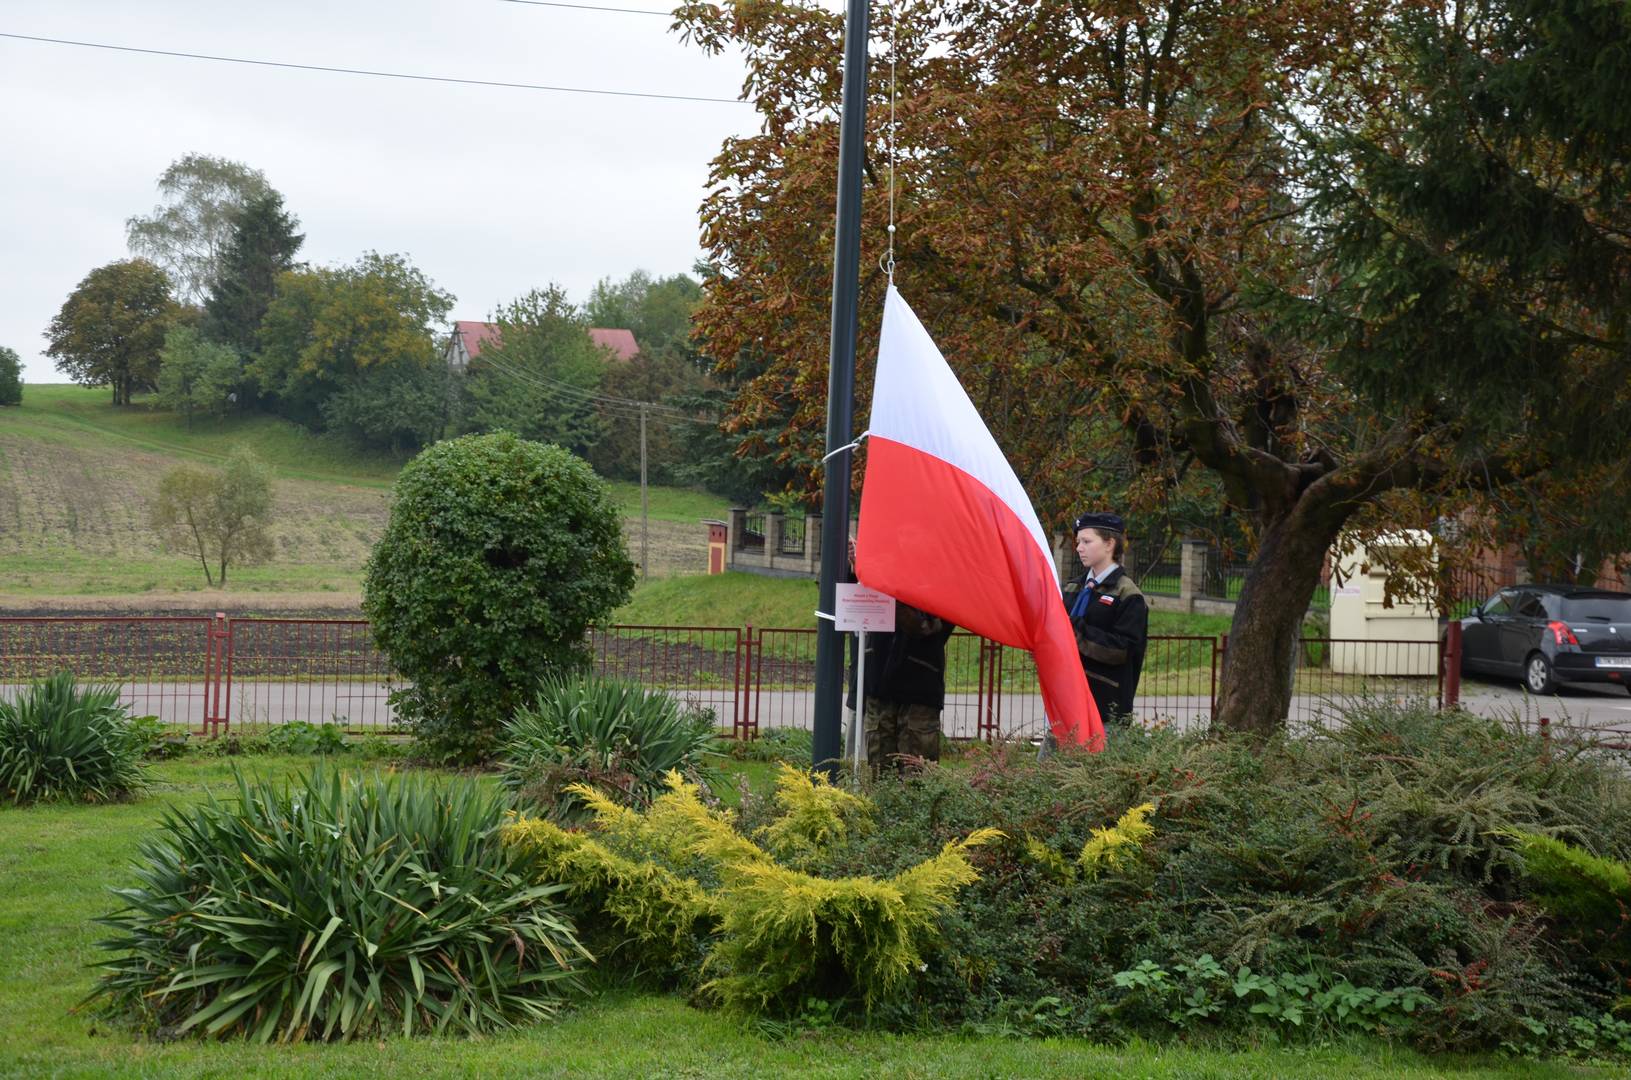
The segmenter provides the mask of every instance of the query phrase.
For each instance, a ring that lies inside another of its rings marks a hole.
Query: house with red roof
[[[499,327],[496,323],[460,320],[456,322],[444,351],[444,358],[450,369],[461,372],[466,369],[471,359],[477,358],[484,347],[499,340]],[[590,328],[588,332],[591,340],[609,354],[610,359],[620,362],[628,362],[640,351],[632,330],[609,328]]]

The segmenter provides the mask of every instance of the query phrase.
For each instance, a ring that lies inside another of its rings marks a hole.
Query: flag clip
[[[822,462],[824,463],[833,457],[848,450],[852,450],[858,448],[862,442],[869,436],[870,430],[864,432],[853,441],[837,448],[824,455]]]

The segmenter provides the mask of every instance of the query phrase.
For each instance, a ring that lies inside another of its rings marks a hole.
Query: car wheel
[[[1525,684],[1530,693],[1537,695],[1551,694],[1556,688],[1551,665],[1545,656],[1538,652],[1530,655],[1525,665],[1524,674]]]

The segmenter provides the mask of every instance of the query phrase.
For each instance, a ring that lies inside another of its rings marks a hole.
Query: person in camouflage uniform
[[[900,769],[902,757],[939,761],[941,738],[941,717],[945,694],[946,644],[955,627],[943,619],[897,600],[894,632],[869,632],[866,636],[865,691],[865,728],[867,760],[874,775],[886,768]],[[849,696],[846,704],[853,710],[855,702],[855,671],[852,640]],[[853,542],[850,561],[853,569]]]

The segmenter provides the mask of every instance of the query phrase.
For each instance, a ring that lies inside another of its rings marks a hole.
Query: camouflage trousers
[[[867,759],[874,772],[884,768],[899,768],[898,755],[907,755],[933,761],[939,761],[941,736],[941,710],[932,706],[900,704],[867,697],[865,714]]]

